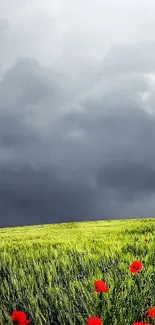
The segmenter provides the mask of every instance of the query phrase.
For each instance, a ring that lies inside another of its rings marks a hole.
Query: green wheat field
[[[134,322],[140,321],[140,313],[155,305],[155,219],[131,219],[127,220],[84,222],[10,228],[0,228],[0,325],[12,325],[11,314],[14,309],[24,311],[31,321],[30,325],[85,325],[89,317],[99,317],[100,312],[103,325],[130,325]],[[102,294],[102,303],[99,307],[99,293],[95,292],[94,283],[95,279],[105,281],[109,288],[109,292]],[[129,273],[129,264],[138,258],[143,264],[143,271],[138,274]],[[147,237],[150,243],[144,242]],[[154,325],[155,321],[148,321]]]

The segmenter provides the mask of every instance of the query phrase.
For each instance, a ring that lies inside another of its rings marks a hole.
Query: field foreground
[[[10,317],[13,310],[23,310],[31,321],[30,325],[86,325],[89,317],[100,317],[103,325],[131,325],[135,322],[141,321],[140,313],[155,306],[155,219],[130,220],[85,222],[12,228],[0,229],[0,325],[13,324]],[[95,291],[94,280],[104,280],[110,290],[101,295]],[[129,265],[135,260],[139,260],[144,264],[141,272],[137,274],[129,273]],[[151,324],[155,324],[154,320],[147,320]],[[150,242],[145,242],[146,237]]]

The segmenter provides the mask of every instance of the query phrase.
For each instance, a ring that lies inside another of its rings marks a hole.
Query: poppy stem
[[[140,284],[139,278],[139,274],[137,274],[137,276],[135,278],[135,283],[139,291],[139,282]]]
[[[99,295],[99,299],[98,310],[99,318],[103,317],[102,316],[103,301],[103,292],[100,292]]]

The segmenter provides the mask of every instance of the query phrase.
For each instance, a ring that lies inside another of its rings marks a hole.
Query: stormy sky
[[[106,0],[13,0],[1,0],[0,9],[0,227],[19,225],[41,224],[48,223],[138,217],[155,217],[155,212],[155,32],[155,0]]]

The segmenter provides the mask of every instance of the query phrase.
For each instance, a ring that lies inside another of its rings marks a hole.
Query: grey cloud
[[[82,1],[67,1],[57,0],[57,2],[53,2],[49,0],[44,1],[40,0],[34,1],[7,1],[1,0],[1,14],[3,19],[7,19],[11,25],[7,36],[4,34],[3,51],[3,65],[7,67],[14,63],[18,57],[25,56],[37,58],[41,62],[58,70],[68,72],[76,78],[76,75],[91,67],[95,63],[99,62],[113,43],[123,42],[135,42],[143,41],[144,39],[154,41],[154,2],[146,0],[139,2],[126,1],[124,4],[121,0],[114,1],[102,1],[98,0],[95,2],[86,0]],[[135,55],[137,56],[136,50]]]
[[[114,44],[103,60],[102,73],[114,74],[131,73],[139,73],[137,72],[144,73],[153,73],[155,70],[155,59],[154,55],[155,51],[155,42],[149,41],[142,41],[144,42],[140,42],[128,44],[129,43],[123,44],[125,43],[119,44]]]
[[[46,223],[107,218],[112,218],[137,214],[142,215],[145,201],[145,213],[153,213],[154,184],[155,178],[154,170],[155,154],[154,148],[155,132],[155,116],[148,113],[148,105],[154,106],[154,89],[155,83],[150,74],[150,70],[144,72],[142,62],[137,72],[130,66],[131,73],[121,73],[116,75],[115,70],[107,76],[103,74],[101,81],[97,80],[97,69],[89,83],[89,87],[81,91],[75,80],[70,92],[66,91],[70,82],[67,76],[62,80],[60,75],[42,66],[35,60],[26,59],[19,60],[16,64],[6,71],[0,85],[0,200],[0,211],[4,219],[0,221],[1,225]],[[139,94],[150,93],[144,100]]]
[[[61,86],[56,84],[55,83],[51,75],[47,69],[43,68],[38,64],[37,60],[32,60],[25,58],[23,58],[18,60],[16,64],[8,71],[6,71],[3,77],[1,84],[0,92],[1,100],[1,105],[6,106],[8,105],[13,106],[14,102],[20,106],[20,110],[23,110],[23,107],[30,104],[32,105],[36,105],[43,102],[40,101],[46,100],[52,101],[54,105],[57,98],[57,102],[60,98],[60,92],[63,93],[63,90]]]
[[[50,117],[45,115],[50,113],[52,116],[58,107],[67,97],[62,87],[53,81],[49,72],[47,73],[46,69],[41,68],[36,61],[25,59],[21,59],[15,66],[5,73],[0,85],[0,141],[2,146],[8,146],[15,147],[22,146],[25,150],[25,145],[29,145],[29,146],[37,144],[40,129],[37,128],[37,123],[43,123],[44,115],[46,120]],[[49,107],[53,109],[49,113]]]
[[[120,162],[114,161],[114,162],[110,164],[110,163],[99,170],[98,177],[98,181],[101,186],[110,187],[117,189],[122,191],[122,196],[124,196],[125,189],[127,192],[127,200],[129,197],[130,192],[134,197],[136,192],[146,192],[144,193],[150,192],[150,193],[154,192],[155,188],[155,169],[146,162],[126,161],[121,160]]]
[[[54,222],[59,222],[88,219],[93,218],[95,213],[94,194],[92,190],[85,184],[75,183],[68,181],[64,181],[55,173],[54,169],[50,165],[50,170],[47,169],[43,171],[35,171],[25,166],[24,168],[20,169],[18,167],[18,171],[4,170],[1,172],[0,201],[1,210],[3,211],[3,217],[1,220],[1,226],[29,224],[49,223]]]

